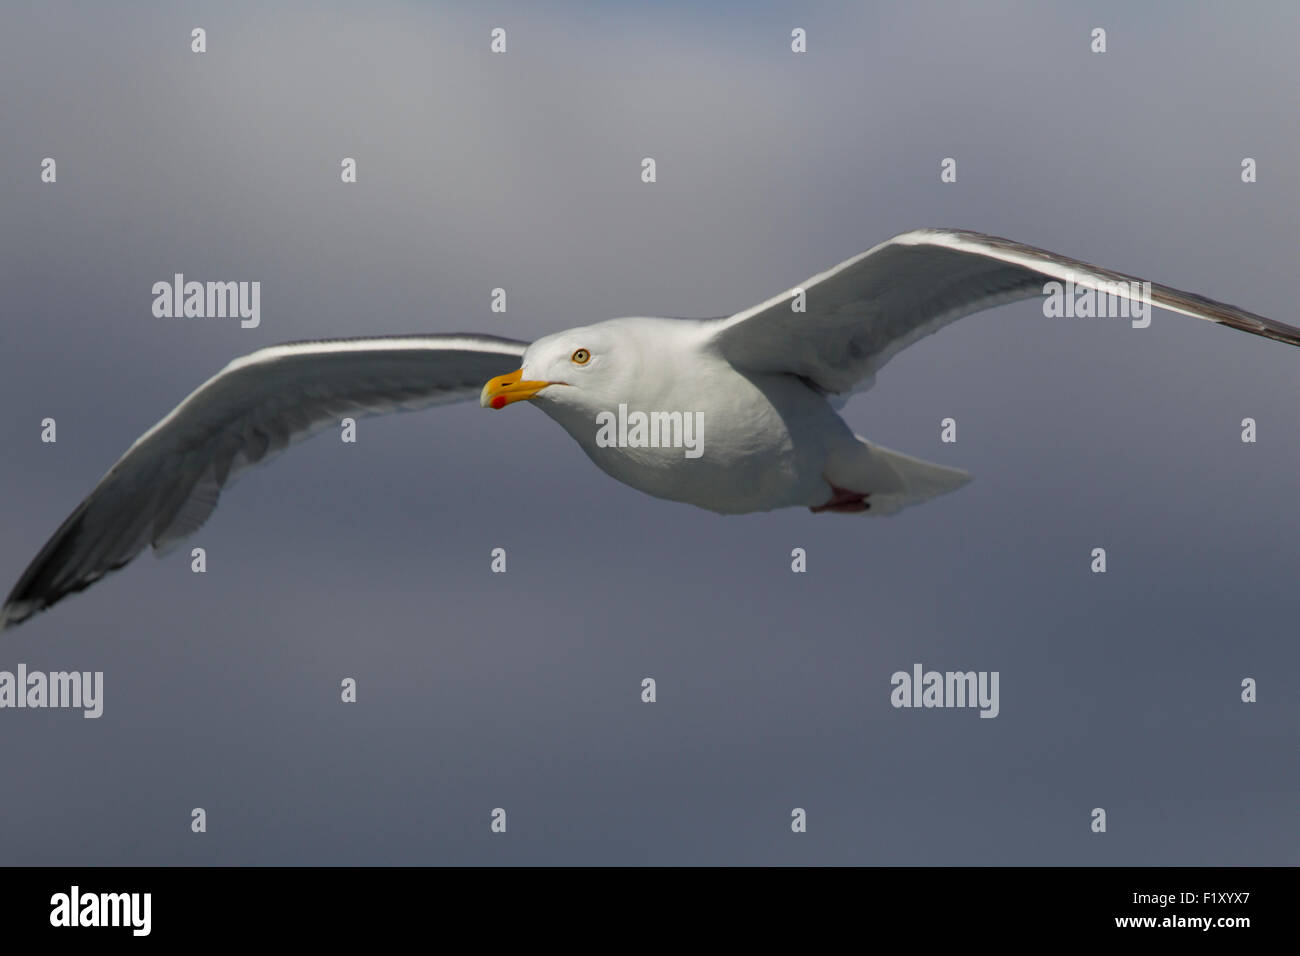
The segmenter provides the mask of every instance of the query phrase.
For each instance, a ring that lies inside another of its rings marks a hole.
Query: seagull
[[[888,450],[856,435],[838,413],[852,393],[870,388],[877,372],[900,350],[966,315],[1045,293],[1045,284],[1058,281],[1300,346],[1299,329],[1221,303],[999,237],[955,229],[917,229],[897,236],[745,311],[715,319],[619,318],[549,335],[531,343],[482,334],[440,334],[305,341],[264,348],[229,362],[132,444],[38,552],[0,608],[0,629],[17,624],[127,564],[148,545],[162,555],[210,518],[222,489],[246,469],[347,417],[413,410],[474,399],[492,410],[528,400],[564,428],[599,468],[626,485],[653,496],[731,515],[805,506],[815,513],[886,515],[955,490],[970,480],[967,473]],[[694,422],[697,455],[684,454],[685,431]]]

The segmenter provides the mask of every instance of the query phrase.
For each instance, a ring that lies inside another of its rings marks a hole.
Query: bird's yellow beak
[[[522,368],[507,374],[493,378],[486,383],[481,392],[480,399],[481,406],[500,409],[511,403],[532,398],[538,392],[553,383],[542,381],[522,381]]]

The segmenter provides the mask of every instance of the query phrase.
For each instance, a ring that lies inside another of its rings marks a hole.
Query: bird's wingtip
[[[0,632],[16,626],[29,617],[31,612],[22,605],[15,602],[6,602],[0,609]]]

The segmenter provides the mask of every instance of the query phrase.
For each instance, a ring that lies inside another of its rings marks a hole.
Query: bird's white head
[[[549,411],[568,409],[581,412],[614,406],[626,396],[628,388],[635,379],[640,363],[639,351],[634,340],[612,322],[564,331],[537,340],[526,349],[520,369],[487,381],[481,392],[480,402],[483,407],[498,409],[522,400],[534,400]]]

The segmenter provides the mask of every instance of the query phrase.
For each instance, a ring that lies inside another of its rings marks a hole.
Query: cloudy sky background
[[[1300,351],[1163,312],[1142,332],[1119,321],[1046,319],[1031,301],[969,318],[901,354],[844,414],[873,441],[973,472],[966,489],[888,521],[791,511],[727,518],[642,496],[602,475],[556,425],[528,406],[492,415],[472,405],[362,422],[356,446],[322,436],[241,480],[192,543],[208,550],[208,574],[191,574],[187,549],[136,563],[0,640],[0,669],[104,670],[105,715],[0,710],[6,809],[0,859],[12,863],[1297,864],[1300,647],[1295,635],[1300,557]],[[231,357],[280,340],[463,329],[525,338],[622,314],[720,315],[751,305],[898,232],[926,224],[998,233],[1295,322],[1300,132],[1294,121],[1300,10],[1279,4],[646,4],[5,4],[0,7],[0,283],[0,587],[6,588],[124,448]],[[888,678],[913,665],[1001,672],[1001,715],[892,709]],[[262,322],[154,319],[150,286],[178,271],[190,278],[262,281]],[[359,184],[339,183],[341,157],[358,158]],[[509,53],[488,53],[491,27],[508,29]],[[1107,548],[1109,573],[1089,573],[1089,551]],[[507,575],[488,572],[493,547],[509,550]],[[940,444],[939,420],[957,418],[959,442]],[[1108,29],[1109,53],[1089,52],[1092,27]],[[808,833],[790,833],[790,808],[808,809]],[[791,548],[808,549],[808,574],[790,573]],[[507,808],[509,833],[489,833],[492,808]],[[57,158],[58,184],[39,182],[42,157]],[[1259,703],[1239,702],[1244,676],[1259,680]],[[191,27],[208,30],[208,53],[189,52]],[[508,314],[488,311],[494,286],[508,289]],[[808,30],[808,54],[789,52],[792,27]],[[345,676],[358,679],[359,703],[338,702]],[[945,156],[958,158],[958,183],[938,182]],[[641,157],[657,159],[658,183],[640,183]],[[208,810],[208,833],[190,833],[192,807]],[[1257,445],[1238,439],[1245,416],[1259,421]],[[1259,182],[1240,182],[1242,157],[1258,160]],[[57,418],[58,444],[39,442],[44,417]],[[644,676],[658,680],[658,703],[639,702]],[[1107,808],[1109,833],[1089,832],[1096,806]]]

